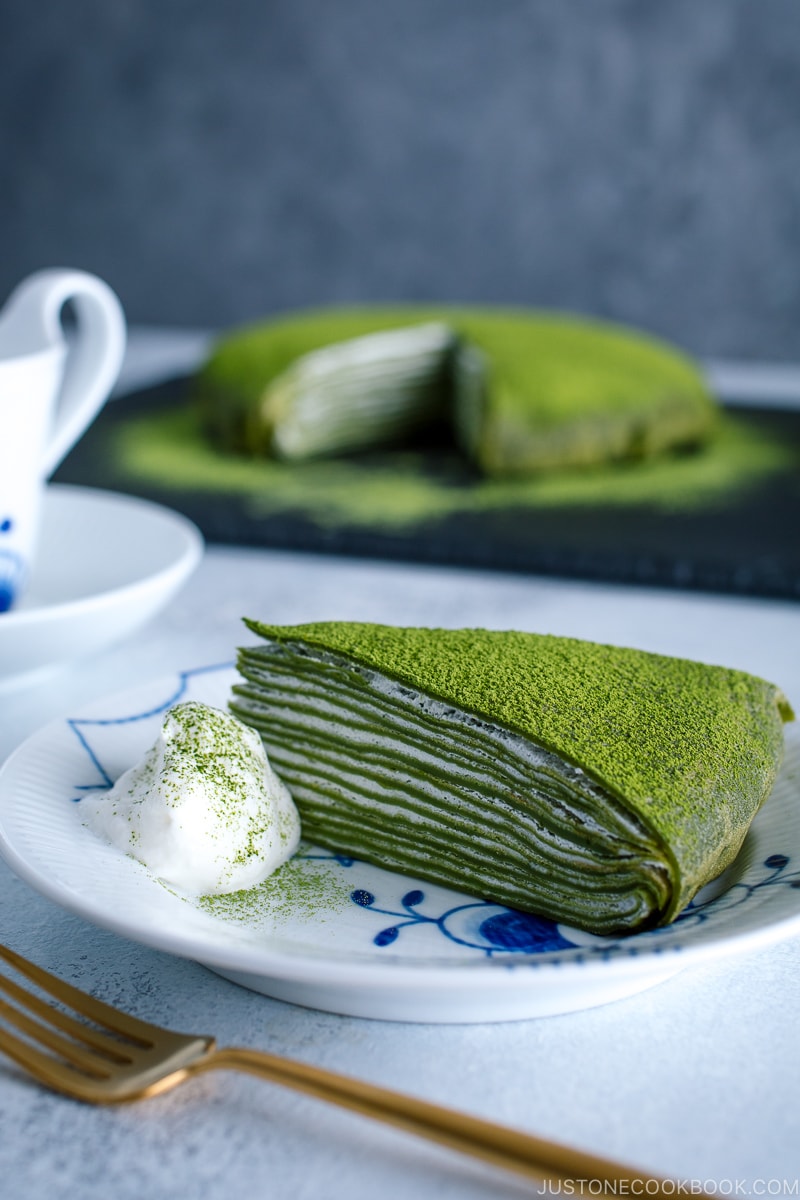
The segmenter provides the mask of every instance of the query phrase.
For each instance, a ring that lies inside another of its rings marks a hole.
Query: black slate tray
[[[57,472],[55,481],[109,488],[159,501],[191,517],[209,541],[533,573],[591,580],[800,599],[800,412],[737,409],[736,417],[751,424],[753,431],[779,438],[792,454],[792,461],[755,485],[689,511],[666,511],[646,505],[568,505],[540,510],[534,505],[514,506],[494,511],[458,512],[439,518],[421,519],[401,529],[317,517],[295,505],[260,514],[246,494],[183,488],[143,478],[120,464],[115,448],[136,418],[186,404],[186,381],[176,381],[111,402]],[[432,447],[422,456],[421,469],[439,481],[465,483],[469,469],[446,447]],[[384,467],[392,458],[384,454],[379,458]]]

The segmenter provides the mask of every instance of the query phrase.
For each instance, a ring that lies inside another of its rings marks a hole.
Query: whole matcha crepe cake
[[[222,448],[248,454],[267,454],[293,461],[401,444],[414,437],[422,442],[434,426],[449,428],[451,440],[486,474],[505,475],[654,455],[670,448],[699,444],[711,433],[716,411],[696,365],[685,355],[649,336],[604,322],[518,310],[410,306],[397,308],[331,309],[270,320],[224,337],[195,381],[195,395],[210,434]]]
[[[753,817],[771,791],[783,752],[782,722],[793,718],[787,701],[773,684],[740,671],[572,639],[513,632],[408,628],[337,622],[278,627],[247,620],[260,642],[239,652],[242,683],[234,688],[231,711],[262,733],[270,759],[289,786],[301,815],[304,837],[320,845],[603,935],[633,932],[671,921],[700,889],[734,860]]]

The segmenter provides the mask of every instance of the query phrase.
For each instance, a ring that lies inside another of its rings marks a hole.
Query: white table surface
[[[800,1189],[800,1038],[797,1029],[800,938],[689,970],[628,1000],[568,1015],[508,1024],[437,1026],[376,1022],[306,1010],[245,991],[199,967],[101,931],[39,897],[0,861],[0,904],[4,942],[81,986],[142,1016],[188,1031],[214,1033],[221,1043],[257,1046],[358,1076],[730,1195],[797,1195]],[[239,620],[245,614],[280,622],[343,618],[448,626],[479,625],[572,635],[705,659],[754,671],[779,683],[800,711],[800,604],[575,583],[481,572],[390,564],[211,546],[197,572],[166,610],[130,640],[35,684],[0,695],[0,759],[40,725],[98,697],[183,668],[226,660],[247,636]],[[209,1075],[158,1099],[120,1109],[92,1109],[45,1092],[0,1059],[0,1194],[14,1200],[189,1198],[269,1197],[330,1200],[513,1197],[537,1191],[426,1143],[241,1075]]]

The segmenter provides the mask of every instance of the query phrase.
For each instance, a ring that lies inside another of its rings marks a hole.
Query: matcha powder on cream
[[[167,710],[157,740],[139,763],[123,773],[111,789],[81,802],[90,829],[140,861],[163,880],[195,895],[229,893],[258,885],[292,856],[300,839],[300,820],[288,789],[271,768],[259,735],[225,712],[197,702],[185,702]]]

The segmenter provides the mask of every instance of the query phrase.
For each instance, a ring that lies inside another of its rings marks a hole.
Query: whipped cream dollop
[[[166,712],[158,738],[141,761],[122,774],[110,790],[85,798],[80,804],[90,829],[142,862],[159,878],[197,895],[226,893],[252,887],[264,880],[292,855],[300,839],[300,818],[289,791],[270,766],[259,734],[224,711],[192,701],[175,705]]]

